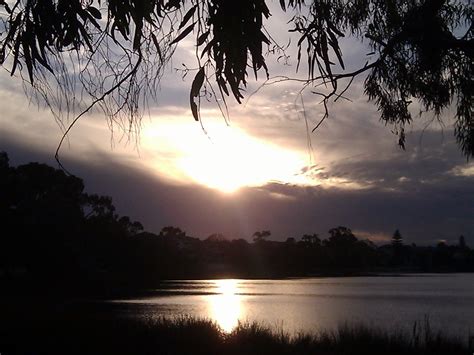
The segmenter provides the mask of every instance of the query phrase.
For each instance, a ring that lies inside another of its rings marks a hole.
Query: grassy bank
[[[428,322],[415,325],[410,332],[399,330],[390,332],[359,325],[345,325],[331,331],[323,331],[312,334],[291,335],[256,324],[241,324],[232,332],[226,335],[213,321],[185,317],[173,319],[112,319],[64,315],[55,319],[37,319],[33,321],[7,324],[2,322],[0,330],[0,351],[1,355],[20,354],[132,354],[258,354],[384,354],[438,354],[443,355],[472,354],[462,340],[447,337],[442,334],[431,331]]]

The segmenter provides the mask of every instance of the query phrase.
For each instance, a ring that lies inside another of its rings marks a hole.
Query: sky
[[[147,231],[158,232],[165,226],[178,226],[192,236],[204,238],[213,233],[222,233],[229,238],[250,238],[256,230],[270,230],[274,241],[318,232],[324,238],[330,228],[343,225],[351,228],[357,236],[381,243],[389,241],[395,229],[399,229],[406,243],[432,244],[442,239],[454,244],[462,233],[470,245],[474,247],[474,165],[462,155],[454,139],[451,112],[443,114],[443,125],[436,122],[429,114],[417,119],[407,130],[406,151],[397,146],[397,137],[381,122],[376,108],[363,94],[362,80],[356,80],[347,94],[352,102],[341,100],[330,105],[330,117],[314,132],[310,132],[325,112],[317,97],[308,91],[299,96],[300,84],[284,82],[259,88],[263,81],[250,81],[243,104],[239,105],[229,100],[230,121],[225,121],[214,103],[206,103],[201,110],[202,126],[192,118],[189,106],[190,77],[183,78],[176,70],[182,63],[195,67],[191,44],[185,41],[165,71],[157,101],[150,104],[137,136],[129,136],[116,127],[112,130],[104,116],[97,111],[83,117],[73,129],[61,151],[63,165],[72,173],[83,178],[87,192],[111,195],[119,213],[141,221]],[[37,160],[55,166],[54,154],[62,134],[61,128],[47,109],[38,106],[25,94],[21,79],[0,71],[0,151],[7,151],[13,166]],[[364,64],[366,49],[358,43],[346,39],[342,44],[346,67],[355,68]],[[290,48],[290,66],[284,66],[271,57],[267,58],[271,75],[294,75],[296,53]],[[277,8],[272,8],[273,20],[268,29],[278,37],[285,36],[280,25],[287,20]]]

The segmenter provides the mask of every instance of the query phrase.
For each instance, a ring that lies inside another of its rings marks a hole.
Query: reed
[[[231,333],[226,333],[212,320],[182,316],[174,318],[152,317],[144,319],[128,318],[81,317],[68,315],[47,320],[38,320],[24,324],[13,324],[9,327],[2,324],[0,331],[0,351],[1,355],[46,354],[112,354],[116,355],[129,354],[137,355],[144,354],[228,354],[232,355],[237,354],[317,354],[332,355],[341,354],[388,355],[395,354],[472,355],[465,340],[451,337],[439,332],[433,331],[427,319],[414,325],[411,330],[397,329],[392,331],[379,329],[362,324],[344,324],[332,330],[324,330],[311,333],[288,334],[281,330],[256,323],[240,323]]]

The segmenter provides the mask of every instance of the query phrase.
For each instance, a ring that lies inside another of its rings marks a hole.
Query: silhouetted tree
[[[0,38],[0,63],[8,66],[13,75],[17,70],[24,72],[25,79],[53,109],[83,107],[73,99],[79,87],[91,103],[83,113],[98,105],[112,121],[122,112],[126,127],[139,121],[142,110],[138,105],[155,96],[165,66],[173,55],[176,43],[192,36],[200,62],[190,89],[191,112],[195,119],[199,120],[199,99],[202,94],[211,93],[218,103],[231,95],[240,103],[250,70],[256,75],[262,69],[269,75],[264,54],[267,49],[288,60],[285,49],[273,41],[273,35],[263,28],[263,21],[271,16],[265,0],[228,1],[222,0],[148,0],[133,2],[71,0],[67,1],[6,0],[0,2],[5,35]],[[383,121],[394,126],[401,146],[405,144],[404,127],[414,119],[409,108],[414,100],[418,101],[422,111],[431,111],[439,117],[442,111],[451,105],[455,106],[455,133],[463,152],[468,156],[474,155],[474,127],[472,114],[473,78],[473,44],[472,7],[469,1],[427,0],[365,0],[311,0],[280,0],[282,10],[294,13],[289,23],[289,30],[299,35],[297,61],[306,59],[308,78],[302,85],[323,98],[326,115],[329,101],[342,97],[356,76],[367,75],[364,84],[365,93],[378,107]],[[339,39],[349,35],[366,42],[373,52],[359,68],[346,70]],[[62,100],[68,101],[68,105],[52,105]],[[320,83],[326,83],[328,90],[320,90]],[[50,98],[59,92],[60,98]]]
[[[314,234],[308,235],[310,234],[306,234],[302,236],[301,241],[304,243],[309,246],[320,246],[321,244],[321,239],[320,239],[318,234]]]
[[[329,261],[329,265],[333,268],[365,268],[369,266],[375,265],[376,260],[375,245],[362,240],[358,240],[350,229],[344,226],[340,226],[329,230],[330,237],[322,242],[328,255]]]
[[[12,177],[12,173],[9,164],[9,158],[6,152],[0,152],[0,191],[2,191],[2,198],[0,198],[0,218],[3,217],[8,220],[7,212],[10,208],[12,203],[11,199],[13,198],[12,194],[14,193],[14,185]]]
[[[3,171],[4,171],[9,168],[9,159],[7,153],[3,151],[1,151],[0,154],[0,170]]]
[[[129,217],[127,216],[123,216],[118,219],[118,223],[126,230],[128,235],[133,236],[134,236],[143,231],[143,226],[140,222],[136,221],[131,221]]]
[[[253,234],[253,241],[256,243],[260,243],[266,241],[266,240],[271,234],[272,233],[268,230],[263,230],[265,231],[258,231]]]
[[[176,238],[185,237],[186,235],[187,234],[178,227],[169,226],[162,228],[162,229],[159,234],[160,237],[169,238]]]
[[[397,229],[396,229],[392,237],[392,238],[391,242],[394,247],[401,247],[403,244],[403,239],[399,230]]]
[[[31,163],[12,168],[7,165],[8,159],[7,154],[2,154],[4,163],[0,173],[1,200],[0,205],[0,236],[0,247],[7,255],[7,263],[17,268],[24,268],[27,275],[34,274],[45,278],[50,274],[63,278],[68,273],[73,273],[77,265],[75,261],[76,246],[82,231],[83,222],[82,201],[84,187],[81,179],[67,175],[62,171],[55,169],[44,164]]]
[[[392,265],[396,266],[400,266],[405,263],[406,255],[405,248],[404,248],[402,235],[398,229],[396,229],[392,237],[391,242],[392,247],[393,251],[392,261]]]
[[[219,233],[215,233],[210,235],[205,239],[205,240],[209,242],[220,242],[227,241],[226,237],[223,234]]]
[[[112,198],[108,196],[100,196],[96,194],[85,194],[83,200],[83,205],[86,210],[86,218],[116,218],[115,211],[115,207],[112,203]]]
[[[348,247],[357,241],[357,239],[349,228],[342,226],[338,226],[340,227],[333,228],[329,230],[330,237],[326,240],[323,241],[324,245],[331,247]]]

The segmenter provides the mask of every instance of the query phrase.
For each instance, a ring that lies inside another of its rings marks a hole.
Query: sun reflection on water
[[[239,319],[241,316],[242,309],[241,300],[241,296],[237,294],[239,284],[238,280],[228,279],[224,279],[222,280],[215,280],[215,286],[219,294],[209,297],[210,313],[210,317],[215,320],[222,330],[228,333],[232,331],[238,324]]]

